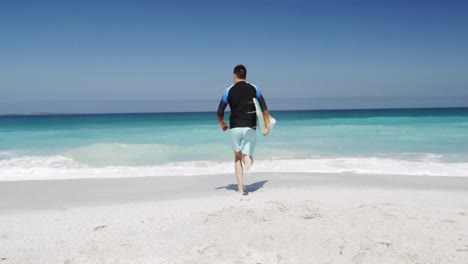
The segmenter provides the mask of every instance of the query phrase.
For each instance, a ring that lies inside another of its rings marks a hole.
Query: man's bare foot
[[[248,194],[249,193],[245,190],[237,190],[237,193],[244,195],[242,196],[247,196]]]
[[[253,160],[249,155],[248,157],[247,155],[243,157],[244,167],[244,171],[247,172],[248,172],[253,164]]]
[[[236,192],[241,194],[245,196],[248,195],[248,191],[247,191],[245,186],[244,185],[242,189],[238,189]]]

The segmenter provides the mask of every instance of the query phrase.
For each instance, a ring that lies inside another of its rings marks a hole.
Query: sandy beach
[[[21,263],[75,264],[80,263],[340,263],[468,263],[468,178],[456,177],[443,177],[376,175],[290,173],[251,173],[245,178],[249,196],[237,195],[234,176],[229,174],[202,176],[107,179],[57,180],[0,182],[0,264]]]

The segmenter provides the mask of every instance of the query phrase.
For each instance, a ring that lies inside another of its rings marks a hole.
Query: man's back
[[[255,107],[252,99],[256,97],[256,90],[254,86],[248,83],[242,81],[238,82],[231,87],[228,92],[228,102],[231,110],[230,121],[230,128],[239,127],[256,127],[256,120]]]

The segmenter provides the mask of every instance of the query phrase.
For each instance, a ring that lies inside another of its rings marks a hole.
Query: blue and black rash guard
[[[240,81],[225,90],[220,102],[217,113],[217,115],[223,118],[225,109],[229,104],[231,111],[229,128],[242,127],[246,127],[255,128],[257,120],[255,106],[252,99],[256,97],[263,111],[268,110],[266,103],[259,89],[254,85],[244,81]]]

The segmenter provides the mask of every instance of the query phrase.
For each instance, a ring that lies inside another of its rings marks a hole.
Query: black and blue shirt
[[[252,99],[256,97],[263,111],[268,110],[266,103],[259,89],[254,85],[244,81],[240,81],[225,90],[220,102],[217,113],[217,115],[223,118],[225,109],[229,104],[231,112],[229,128],[242,127],[248,127],[255,128],[257,120],[255,106]]]

